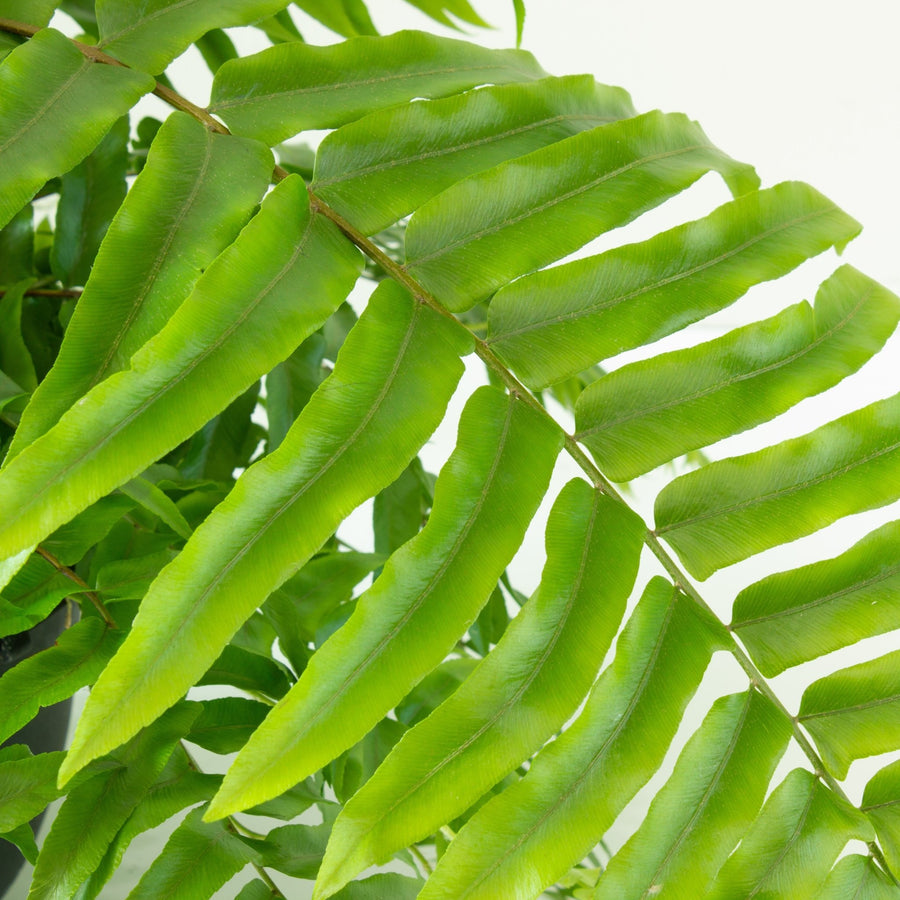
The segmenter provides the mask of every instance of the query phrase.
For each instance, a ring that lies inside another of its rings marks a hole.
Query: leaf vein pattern
[[[178,0],[178,2],[168,4],[168,5],[148,14],[119,30],[101,40],[97,45],[98,49],[102,49],[120,38],[124,35],[129,34],[143,27],[148,23],[168,14],[193,5],[200,0]]]
[[[460,896],[459,900],[464,900],[496,871],[508,857],[515,853],[556,811],[581,785],[591,774],[593,770],[602,760],[608,750],[628,722],[645,690],[662,647],[663,641],[674,613],[677,594],[677,590],[673,588],[672,600],[641,678],[621,717],[613,730],[589,761],[578,778],[574,780],[569,788],[557,795],[556,799],[545,811],[533,825],[521,832],[515,844],[495,859],[491,866]]]
[[[451,762],[473,744],[512,708],[514,707],[540,673],[544,664],[558,642],[570,615],[574,603],[582,584],[587,564],[591,536],[595,526],[598,506],[594,502],[586,534],[578,571],[573,583],[568,600],[557,622],[551,637],[531,672],[515,693],[496,710],[493,715],[474,732],[461,744],[450,752],[416,783],[399,796],[389,808],[379,818],[384,819],[409,796],[419,790],[425,784],[440,770]],[[374,824],[359,835],[369,834]]]
[[[486,339],[486,344],[506,340],[524,333],[553,325],[588,317],[598,312],[634,298],[693,276],[738,255],[758,243],[781,232],[828,214],[834,210],[829,208],[800,216],[765,230],[713,258],[624,294],[592,304],[585,308],[571,311],[520,326],[520,327]]]
[[[292,742],[297,743],[323,715],[332,706],[341,698],[349,687],[368,667],[387,644],[391,642],[422,605],[453,561],[478,517],[497,472],[507,442],[512,417],[513,405],[510,401],[498,444],[498,448],[484,483],[482,492],[442,563],[407,611],[356,667],[347,675],[338,687],[318,709],[305,720],[303,727],[292,733]],[[261,778],[275,766],[281,763],[277,757],[268,762],[265,767],[257,770],[257,777]]]
[[[465,235],[459,239],[442,244],[438,249],[419,257],[401,267],[407,271],[433,259],[441,257],[462,245],[468,244],[497,233],[506,228],[514,226],[557,205],[589,191],[627,172],[653,162],[678,156],[702,149],[704,145],[691,145],[642,157],[556,196],[509,218],[473,233]]]
[[[796,720],[803,722],[810,719],[827,717],[849,713],[857,712],[893,703],[900,699],[900,692],[889,696],[844,707],[799,715]]]
[[[203,362],[220,348],[257,308],[279,283],[302,254],[309,239],[315,216],[313,212],[297,247],[279,272],[242,311],[230,326],[208,347],[196,356],[173,377],[139,405],[133,412],[126,416],[92,447],[77,456],[64,468],[45,482],[43,490],[35,492],[30,500],[20,505],[20,510],[26,510],[34,506],[49,487],[66,477],[71,469],[97,453],[101,449],[121,431],[167,393],[179,385],[186,378]]]
[[[568,121],[582,120],[603,123],[615,121],[613,117],[592,116],[585,114],[560,114],[476,139],[451,145],[445,145],[437,149],[409,155],[369,165],[361,168],[343,171],[339,174],[323,179],[317,179],[312,187],[316,189],[358,178],[429,159],[434,159],[498,142],[508,138],[547,126]]]
[[[810,353],[849,324],[859,311],[860,307],[873,295],[875,289],[870,289],[841,320],[809,344],[781,359],[764,366],[730,377],[690,394],[637,410],[579,432],[575,436],[576,440],[580,440],[582,436],[595,434],[627,422],[689,402],[696,400],[730,386],[773,371],[790,364]]]
[[[805,480],[786,488],[780,488],[753,498],[693,516],[677,522],[657,528],[654,532],[659,535],[705,520],[751,508],[778,497],[789,496],[808,487],[812,487],[830,480],[892,452],[900,447],[900,440],[870,453],[845,465],[810,479]]]
[[[751,689],[747,694],[747,698],[727,749],[716,768],[714,775],[689,819],[680,830],[675,840],[671,845],[651,878],[650,883],[641,896],[641,900],[652,895],[657,879],[688,834],[692,831],[693,825],[704,810],[712,794],[715,790],[736,747],[742,732],[750,707],[753,694]]]
[[[8,147],[18,140],[39,121],[46,116],[68,90],[88,69],[93,63],[85,58],[75,71],[34,113],[30,119],[0,145],[0,154],[6,151]]]
[[[409,72],[394,73],[349,81],[272,91],[260,94],[250,94],[214,103],[208,108],[212,111],[217,111],[277,97],[297,96],[338,91],[378,84],[395,83],[414,78],[473,71],[510,71],[531,79],[533,74],[509,65],[472,65],[470,66],[447,66],[426,70],[417,70]]]
[[[195,181],[189,194],[167,232],[159,251],[154,259],[146,280],[142,283],[133,305],[125,321],[111,343],[106,355],[95,373],[86,390],[90,389],[104,378],[114,356],[156,282],[169,251],[183,222],[199,195],[200,188],[209,166],[212,154],[212,134],[205,131],[205,153]]]

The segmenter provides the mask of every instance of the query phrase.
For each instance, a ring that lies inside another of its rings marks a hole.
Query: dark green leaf
[[[209,751],[221,754],[237,752],[246,742],[252,732],[263,720],[268,710],[265,704],[252,700],[235,697],[221,697],[204,701],[202,710],[186,735],[186,739]]]

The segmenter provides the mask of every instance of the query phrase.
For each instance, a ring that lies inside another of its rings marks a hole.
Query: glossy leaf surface
[[[900,523],[892,522],[874,531],[838,557],[767,577],[741,591],[734,603],[732,625],[763,673],[769,676],[864,638],[900,627]]]
[[[379,108],[423,97],[441,97],[483,84],[528,81],[547,75],[527,52],[514,50],[490,50],[471,44],[407,30],[384,38],[356,37],[330,47],[317,47],[299,43],[281,44],[257,54],[222,65],[214,80],[210,110],[222,118],[234,133],[259,139],[273,145],[306,129],[334,128]]]
[[[148,0],[137,8],[128,0],[96,0],[96,12],[100,33],[100,47],[125,63],[155,75],[163,71],[169,63],[202,35],[214,28],[249,24],[277,12],[286,5],[283,0]]]
[[[145,74],[127,69],[94,64],[60,33],[48,27],[14,50],[0,64],[0,95],[7,99],[0,115],[0,226],[5,225],[48,179],[68,171],[94,149],[113,124],[145,93],[153,88],[154,81]],[[66,140],[57,140],[59,132],[65,133]]]
[[[591,450],[603,472],[614,481],[627,481],[677,457],[775,417],[804,398],[825,390],[856,370],[880,349],[900,319],[900,299],[852,268],[844,266],[823,284],[817,295],[815,309],[805,303],[790,307],[772,318],[741,328],[713,341],[622,367],[589,385],[576,402],[577,439]]]
[[[259,144],[213,134],[185,114],[175,112],[166,120],[153,142],[147,161],[112,223],[66,333],[56,364],[39,387],[16,432],[11,456],[43,434],[90,388],[125,367],[136,350],[162,329],[192,289],[205,268],[237,235],[262,195],[271,173],[272,154]]]
[[[560,433],[526,405],[485,386],[470,398],[460,424],[457,447],[437,480],[433,513],[423,531],[391,556],[378,580],[360,599],[350,620],[316,652],[297,684],[275,708],[235,761],[209,812],[215,818],[268,798],[315,771],[360,738],[448,653],[482,607],[521,540],[529,520],[544,493],[562,440]]]
[[[844,416],[808,434],[750,454],[716,462],[672,481],[656,498],[656,532],[675,548],[688,570],[698,578],[705,578],[717,569],[774,546],[815,531],[848,514],[884,505],[900,496],[900,394]]]
[[[598,85],[588,75],[563,79],[543,79],[530,83],[489,87],[429,103],[417,103],[385,109],[347,125],[325,138],[317,154],[313,190],[367,235],[382,230],[462,178],[599,125],[635,114],[623,90]]]
[[[193,432],[276,363],[284,358],[339,305],[355,280],[358,257],[353,247],[325,219],[310,214],[303,180],[293,176],[280,184],[266,199],[262,209],[226,252],[219,256],[163,330],[133,357],[131,366],[94,387],[60,422],[16,457],[0,474],[0,487],[18,515],[7,517],[0,533],[0,556],[8,556],[35,542],[108,491],[131,478]],[[294,302],[298,291],[307,299],[302,305]]]
[[[861,230],[858,223],[813,189],[800,183],[786,183],[748,194],[722,206],[704,218],[676,227],[639,244],[632,244],[530,276],[499,291],[490,306],[490,344],[531,387],[542,387],[573,375],[606,358],[656,340],[733,303],[753,285],[782,276],[807,259],[833,246],[841,247]]]
[[[527,274],[575,250],[603,232],[625,224],[689,186],[709,170],[720,171],[737,194],[755,187],[758,182],[752,168],[736,162],[713,147],[697,124],[680,115],[665,115],[655,112],[583,132],[459,182],[420,208],[409,223],[406,240],[407,270],[450,309],[457,313],[488,297],[514,277]]]
[[[790,724],[755,690],[718,699],[681,754],[672,775],[654,799],[649,812],[636,833],[617,854],[601,876],[595,896],[596,900],[626,900],[648,896],[682,896],[687,891],[704,896],[710,881],[756,815],[775,767],[790,738]]]
[[[599,678],[581,714],[567,731],[538,754],[526,776],[480,809],[453,840],[419,897],[423,900],[451,897],[491,900],[504,892],[530,898],[559,878],[600,840],[622,809],[659,766],[687,704],[696,689],[719,639],[699,620],[689,601],[661,577],[650,582],[618,642],[614,662]]]
[[[416,304],[400,287],[386,284],[349,337],[334,374],[317,392],[277,451],[253,466],[150,589],[122,653],[93,693],[74,739],[66,771],[70,773],[98,754],[111,749],[177,699],[206,670],[250,613],[318,550],[346,514],[397,476],[436,426],[463,370],[457,354],[467,346],[439,317]],[[375,456],[392,459],[390,467],[373,468],[367,464]],[[173,617],[173,603],[179,604],[181,612]]]
[[[814,738],[826,765],[837,778],[843,780],[852,761],[894,749],[900,739],[900,693],[897,686],[900,681],[900,650],[875,659],[835,672],[816,681],[805,690],[800,705],[799,720]]]
[[[560,495],[550,515],[547,536],[548,561],[538,591],[515,618],[499,644],[461,686],[432,715],[404,737],[373,778],[351,799],[338,819],[324,868],[317,885],[317,896],[327,897],[352,876],[455,819],[562,727],[590,687],[617,628],[637,570],[644,529],[643,522],[614,501],[595,492],[584,481],[571,481]],[[613,559],[619,563],[612,578]]]

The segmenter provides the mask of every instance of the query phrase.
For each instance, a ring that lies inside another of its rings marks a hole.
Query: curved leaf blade
[[[833,673],[809,685],[803,694],[798,719],[814,738],[827,768],[840,780],[845,779],[850,763],[854,760],[893,750],[900,744],[900,693],[897,686],[900,681],[900,650]]]
[[[67,37],[47,27],[8,54],[0,67],[0,95],[8,99],[0,116],[0,227],[5,226],[46,181],[69,170],[91,152],[113,125],[144,94],[153,89],[155,81],[147,74],[120,67],[98,65],[83,55]]]
[[[63,755],[60,750],[36,755],[24,755],[20,758],[0,760],[0,835],[26,824],[43,811],[45,807],[60,795],[56,785],[56,774]]]
[[[900,871],[900,761],[896,761],[881,769],[866,785],[860,809],[867,815],[874,825],[887,862],[894,872]]]
[[[350,618],[313,656],[299,681],[273,710],[236,759],[207,815],[216,818],[267,799],[319,769],[366,734],[420,679],[441,662],[481,609],[517,548],[547,486],[562,440],[560,430],[523,403],[485,386],[472,395],[461,417],[457,447],[436,482],[434,506],[426,527],[390,557],[377,581],[360,597]]]
[[[590,75],[565,78],[548,78],[529,83],[494,86],[427,103],[415,103],[381,110],[340,128],[324,139],[317,153],[313,190],[365,234],[378,232],[403,217],[460,179],[588,129],[636,114],[624,90],[598,85]]]
[[[682,751],[671,777],[653,800],[649,812],[637,831],[612,859],[598,882],[594,900],[628,900],[658,895],[682,896],[687,893],[705,897],[709,883],[758,813],[773,772],[790,739],[790,721],[756,690],[717,699],[701,726]]]
[[[719,171],[738,193],[755,188],[759,181],[751,167],[736,162],[711,145],[699,126],[682,115],[653,112],[586,131],[462,180],[422,206],[410,221],[406,235],[407,270],[454,312],[466,310],[512,280],[565,256],[606,231],[625,224],[689,186],[709,170]]]
[[[817,295],[815,309],[804,303],[789,308],[770,319],[737,329],[719,339],[622,367],[589,385],[576,403],[577,439],[588,447],[601,469],[614,481],[628,481],[672,459],[774,418],[802,399],[824,391],[858,369],[881,348],[900,320],[900,298],[846,265],[824,282]]]
[[[316,897],[328,897],[361,870],[389,858],[391,854],[433,832],[460,815],[564,725],[590,687],[617,628],[636,575],[645,530],[642,520],[617,502],[600,494],[583,481],[574,480],[564,488],[551,511],[547,529],[548,559],[538,592],[512,621],[495,649],[435,712],[403,738],[375,774],[347,804],[337,820],[316,887]]]
[[[96,385],[60,422],[20,453],[0,474],[0,482],[8,508],[18,513],[6,516],[0,531],[0,556],[8,556],[37,541],[99,497],[130,479],[194,432],[285,356],[335,310],[354,283],[358,269],[358,253],[333,225],[318,214],[310,214],[305,186],[300,178],[293,175],[276,186],[235,242],[213,263],[167,325],[133,357],[131,367]]]
[[[9,459],[49,429],[86,392],[109,375],[126,367],[132,355],[168,322],[208,266],[235,238],[265,190],[272,172],[272,154],[260,144],[212,133],[185,113],[173,112],[157,133],[144,166],[110,226],[66,332],[57,360],[24,412],[10,450]]]
[[[853,854],[841,859],[833,869],[817,900],[846,900],[849,896],[855,900],[895,900],[900,894],[896,885],[874,862],[871,858]]]
[[[355,37],[334,46],[318,47],[300,43],[281,44],[244,59],[227,62],[218,70],[213,85],[210,111],[222,118],[234,133],[256,138],[272,146],[304,130],[335,128],[373,111],[417,98],[434,98],[464,91],[482,84],[528,81],[547,76],[529,53],[516,50],[491,50],[467,43],[413,31],[402,31],[386,37]]]
[[[785,572],[772,575],[742,590],[735,600],[731,625],[747,648],[755,663],[767,677],[865,638],[900,627],[900,523],[894,521],[879,528],[837,557]]]
[[[497,292],[489,311],[489,344],[531,387],[540,388],[574,375],[607,358],[654,341],[730,305],[755,284],[781,277],[805,260],[834,246],[840,248],[859,233],[860,225],[815,190],[801,183],[787,182],[766,190],[751,192],[714,210],[708,216],[669,230],[644,241],[531,275]]]
[[[805,435],[759,451],[713,463],[674,480],[661,491],[656,500],[656,532],[675,548],[689,572],[703,580],[717,569],[815,531],[848,514],[885,505],[900,495],[900,394],[844,416]]]
[[[0,741],[5,741],[35,716],[40,707],[54,704],[71,696],[79,688],[93,683],[113,654],[121,639],[120,633],[111,630],[98,618],[86,618],[63,633],[54,646],[22,661],[0,677]]]
[[[416,303],[401,287],[386,282],[370,299],[369,306],[345,342],[331,378],[320,387],[278,449],[251,467],[148,591],[123,650],[94,689],[82,716],[61,776],[66,779],[89,760],[116,746],[178,699],[214,661],[236,630],[276,587],[297,571],[319,548],[351,510],[396,478],[436,427],[464,369],[458,356],[467,349],[467,340],[436,314]]]
[[[209,824],[202,820],[202,807],[191,812],[172,834],[161,853],[154,861],[128,896],[128,900],[157,900],[162,897],[209,898],[234,875],[258,857],[258,852],[230,831],[220,822]]]
[[[155,75],[161,73],[168,64],[208,31],[219,28],[251,24],[284,8],[286,0],[150,0],[137,7],[129,0],[96,0],[96,12],[100,38],[99,47],[129,65]]]
[[[562,876],[596,844],[621,811],[661,763],[690,698],[696,690],[714,650],[722,640],[693,604],[662,577],[651,580],[617,643],[616,657],[598,680],[582,712],[569,729],[537,755],[527,775],[481,808],[454,838],[420,895],[420,900],[450,897],[469,900],[489,900],[506,895],[533,897]]]
[[[737,849],[723,866],[708,893],[709,900],[728,900],[735,897],[773,896],[788,897],[792,900],[816,900],[835,860],[851,839],[869,841],[874,839],[872,827],[858,810],[826,787],[812,772],[795,768],[774,791]]]
[[[199,710],[197,704],[185,704],[168,712],[116,753],[111,760],[113,767],[94,776],[71,790],[54,818],[35,869],[29,895],[30,900],[57,900],[74,896],[81,883],[91,876],[138,803],[162,771],[176,744],[188,731]]]

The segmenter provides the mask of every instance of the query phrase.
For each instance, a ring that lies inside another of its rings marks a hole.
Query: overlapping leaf
[[[318,391],[279,448],[248,471],[228,497],[194,535],[176,561],[163,572],[146,597],[124,651],[95,690],[82,717],[68,763],[68,775],[96,755],[112,748],[177,700],[210,665],[239,626],[262,601],[314,554],[348,513],[398,475],[438,423],[463,368],[458,357],[467,344],[437,315],[418,305],[397,285],[384,285],[347,341],[333,375]],[[173,616],[173,604],[179,604],[180,613]]]
[[[859,232],[860,225],[811,187],[797,183],[786,183],[748,194],[722,206],[704,218],[669,230],[642,243],[629,245],[524,278],[499,291],[491,303],[489,343],[530,387],[542,387],[573,375],[606,358],[656,340],[733,303],[754,284],[781,277],[806,259],[834,246],[841,247]]]
[[[164,329],[133,356],[131,366],[97,385],[55,425],[9,463],[0,475],[0,488],[14,515],[7,515],[0,530],[0,558],[9,556],[45,537],[49,532],[108,491],[131,478],[202,426],[208,419],[283,358],[334,311],[355,281],[358,259],[355,249],[323,217],[310,213],[304,182],[294,175],[270,193],[259,212],[230,247],[216,259]]]
[[[655,112],[594,128],[462,180],[421,207],[409,223],[406,242],[407,270],[454,312],[466,310],[518,276],[527,274],[573,251],[605,231],[622,226],[682,190],[712,169],[720,172],[737,195],[759,185],[754,171],[713,147],[697,124],[680,115]]]
[[[515,619],[498,645],[450,698],[402,740],[372,779],[351,799],[338,819],[323,872],[317,884],[317,895],[327,897],[357,872],[451,822],[562,727],[589,688],[616,629],[636,572],[644,529],[642,521],[614,501],[598,495],[583,481],[573,481],[561,492],[547,523],[548,562],[538,591]]]
[[[850,267],[842,267],[820,287],[814,310],[804,303],[787,309],[768,320],[750,325],[710,342],[623,367],[589,385],[576,404],[577,438],[590,449],[602,470],[615,481],[627,481],[677,457],[775,417],[801,399],[831,387],[878,352],[900,319],[900,299]]]
[[[562,440],[560,432],[527,405],[485,386],[471,397],[461,418],[457,447],[436,483],[434,508],[426,528],[392,555],[375,584],[361,597],[350,620],[319,649],[290,693],[276,706],[239,755],[209,810],[209,816],[218,817],[273,796],[321,767],[364,735],[426,674],[444,658],[477,615],[515,551],[546,488]]]
[[[222,118],[234,133],[252,137],[273,145],[304,130],[338,127],[376,109],[419,98],[444,96],[487,83],[499,84],[533,80],[546,75],[528,52],[513,50],[490,50],[471,44],[408,30],[382,38],[356,37],[334,46],[319,47],[298,43],[284,43],[248,57],[223,64],[214,80],[210,110]]]
[[[143,73],[119,67],[97,65],[87,58],[62,34],[48,27],[14,50],[0,63],[0,95],[5,98],[0,120],[0,226],[5,226],[47,180],[69,170],[93,150],[114,123],[145,93],[154,87],[153,79]],[[58,140],[59,134],[66,134],[66,140]]]
[[[389,108],[361,118],[326,137],[317,153],[313,190],[365,234],[374,233],[390,225],[460,179],[601,124],[635,114],[624,90],[597,85],[588,75],[485,88],[441,100]]]
[[[19,426],[10,451],[11,457],[48,430],[88,389],[126,366],[132,355],[167,323],[208,265],[234,240],[262,195],[271,173],[272,156],[263,146],[241,139],[227,138],[209,132],[188,115],[173,112],[157,134],[145,164],[110,228],[66,333],[57,361],[38,389]]]
[[[458,833],[420,895],[421,900],[449,897],[490,900],[504,893],[532,897],[562,876],[597,843],[635,793],[659,766],[686,706],[696,690],[714,649],[722,644],[720,636],[684,596],[659,577],[651,582],[617,643],[615,660],[598,680],[581,714],[572,726],[538,755],[527,775],[484,806]]]

